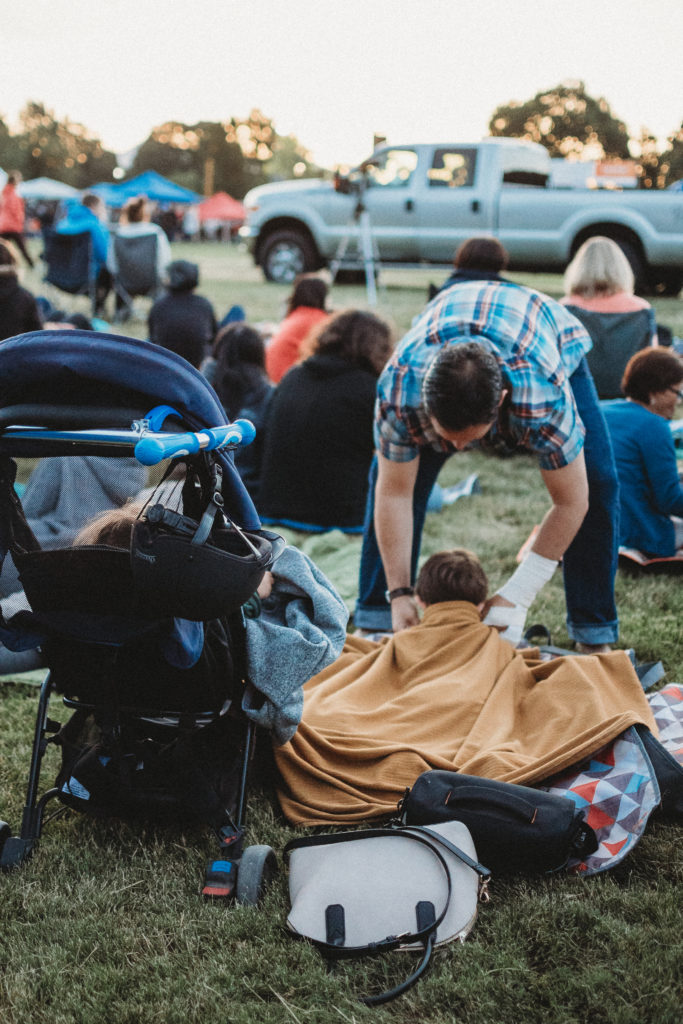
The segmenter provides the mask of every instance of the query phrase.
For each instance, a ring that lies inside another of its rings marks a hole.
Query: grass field
[[[585,880],[569,877],[494,879],[491,903],[484,907],[468,941],[438,953],[432,972],[410,993],[385,1009],[369,1010],[355,1002],[353,993],[397,981],[406,963],[400,955],[327,973],[317,953],[282,934],[287,904],[286,878],[281,874],[260,908],[209,906],[199,896],[205,863],[216,852],[204,829],[136,828],[117,822],[101,823],[70,813],[48,826],[34,859],[22,871],[0,877],[0,1023],[5,1024],[317,1024],[390,1020],[405,1024],[680,1024],[682,1000],[681,964],[681,828],[654,818],[636,849],[610,874]],[[479,473],[483,492],[428,518],[422,554],[464,542],[479,553],[495,588],[513,569],[515,553],[548,505],[533,461],[524,455],[502,460],[465,452],[445,466],[441,482],[451,483],[473,472]],[[683,604],[680,577],[635,577],[619,573],[616,584],[623,646],[634,647],[641,662],[662,658],[669,680],[683,681]],[[266,285],[241,249],[213,244],[177,244],[173,254],[201,263],[201,291],[214,302],[219,316],[238,301],[253,321],[280,318],[287,289]],[[0,682],[0,816],[16,828],[20,820],[37,697],[35,688],[20,678]],[[428,281],[442,279],[435,271],[391,271],[383,275],[379,309],[401,333],[424,303]],[[248,841],[271,844],[278,852],[296,832],[284,822],[267,777],[251,787]],[[561,582],[556,578],[541,594],[530,617],[549,626],[556,644],[567,644]],[[683,300],[656,301],[658,319],[683,336]],[[333,306],[366,305],[363,287],[334,288]],[[561,295],[561,277],[536,275],[517,278],[554,296]],[[52,750],[45,760],[44,783],[51,786],[58,760]],[[144,320],[125,326],[129,334],[144,337]],[[24,277],[29,288],[42,291],[37,272]],[[55,702],[50,714],[63,719],[68,713]]]

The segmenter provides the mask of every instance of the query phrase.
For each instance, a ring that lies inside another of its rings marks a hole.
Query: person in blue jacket
[[[634,548],[651,557],[670,557],[683,547],[683,487],[678,474],[675,449],[668,421],[673,418],[677,403],[683,399],[683,359],[669,349],[657,347],[639,351],[628,361],[622,381],[622,389],[627,399],[603,403],[603,409],[611,437],[620,485],[620,545]]]
[[[100,198],[93,193],[86,193],[79,203],[70,204],[67,208],[64,217],[56,224],[55,232],[61,235],[74,235],[88,232],[92,240],[92,252],[96,282],[96,305],[98,313],[102,310],[107,295],[111,287],[112,279],[106,264],[109,240],[109,233],[105,223],[106,219],[106,207]]]

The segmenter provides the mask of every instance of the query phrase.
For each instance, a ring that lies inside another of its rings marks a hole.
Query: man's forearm
[[[391,590],[411,584],[411,557],[413,534],[413,522],[412,497],[383,495],[377,490],[375,508],[375,530],[378,546],[384,569],[388,589]]]
[[[411,585],[411,558],[413,539],[413,497],[419,462],[419,458],[403,463],[394,463],[379,455],[378,460],[378,477],[376,486],[374,522],[375,532],[389,590]]]
[[[551,471],[541,471],[542,478],[549,492],[552,502],[552,506],[544,518],[538,534],[533,544],[532,550],[545,558],[559,561],[576,535],[585,517],[588,507],[588,488],[583,451],[573,462],[559,470]]]

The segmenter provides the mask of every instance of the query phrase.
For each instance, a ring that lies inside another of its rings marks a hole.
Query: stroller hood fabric
[[[223,407],[206,379],[183,358],[152,343],[101,332],[73,330],[31,332],[0,342],[0,408],[27,403],[50,405],[86,404],[125,408],[142,405],[144,413],[157,405],[169,405],[180,413],[192,430],[227,424]],[[218,458],[225,469],[230,495],[226,510],[246,529],[260,529],[260,520],[235,468],[231,454],[219,453]]]

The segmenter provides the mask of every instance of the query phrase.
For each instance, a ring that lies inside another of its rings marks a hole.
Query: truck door
[[[482,160],[476,146],[436,147],[430,165],[426,170],[426,181],[420,183],[419,196],[415,201],[416,223],[420,240],[420,258],[432,262],[451,262],[455,251],[462,242],[474,235],[491,233],[493,225],[493,200],[479,183],[483,177],[477,165]]]
[[[364,164],[358,177],[361,187],[361,198],[369,214],[372,235],[377,245],[381,260],[396,260],[414,262],[419,259],[419,243],[416,225],[414,192],[418,159],[416,150],[408,148],[388,148],[376,154]]]

